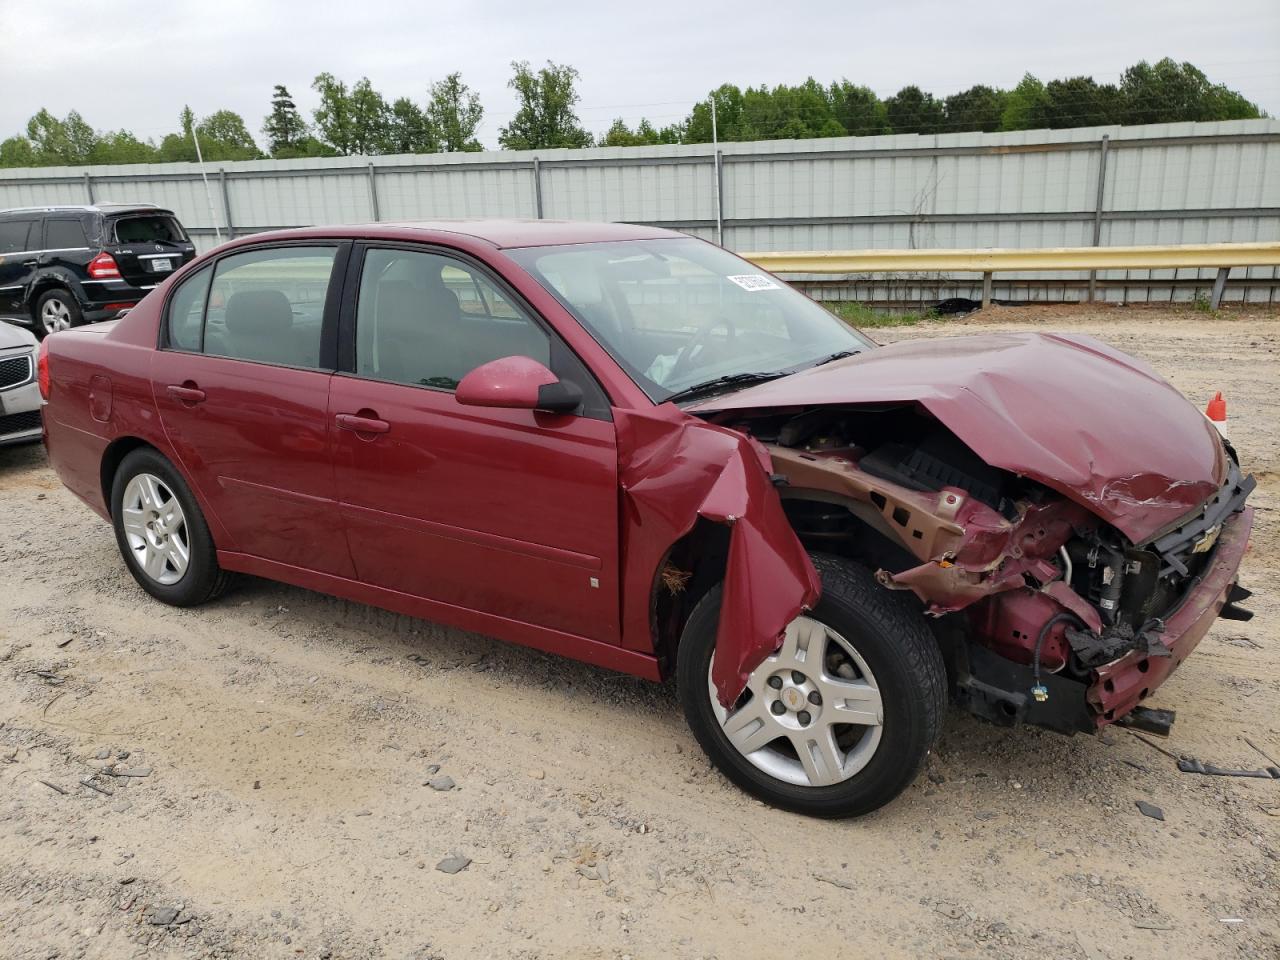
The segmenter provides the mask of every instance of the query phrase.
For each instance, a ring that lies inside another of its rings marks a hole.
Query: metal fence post
[[[993,275],[992,271],[985,271],[982,276],[981,308],[986,309],[990,304],[992,292],[992,285]]]
[[[236,235],[232,220],[231,209],[231,205],[227,177],[225,168],[219,168],[219,177],[223,201],[225,225],[227,229],[228,239],[234,239]]]
[[[95,199],[91,176],[88,171],[85,171],[83,175],[83,181],[88,203],[92,206],[95,202]]]
[[[1100,141],[1099,150],[1099,161],[1092,238],[1092,246],[1100,246],[1102,218],[1104,202],[1104,195],[1109,147],[1109,135],[1103,135]],[[1092,269],[1089,273],[1087,300],[1092,303],[1095,299],[1096,291],[1097,271]]]
[[[375,165],[372,161],[368,165],[368,184],[370,203],[373,221],[376,222],[380,221],[380,215],[379,202],[377,193]]]
[[[534,190],[535,210],[537,219],[543,219],[543,206],[542,187],[540,171],[540,159],[536,156],[532,159],[532,170]]]
[[[717,244],[723,246],[723,169],[722,150],[716,149],[714,155],[716,230]]]

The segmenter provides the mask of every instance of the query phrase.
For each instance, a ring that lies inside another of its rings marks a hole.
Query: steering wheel
[[[670,372],[669,377],[673,377],[684,371],[691,361],[695,352],[705,344],[713,330],[723,325],[727,328],[730,342],[736,338],[736,324],[726,316],[719,315],[709,319],[699,326],[690,339],[678,353]]]

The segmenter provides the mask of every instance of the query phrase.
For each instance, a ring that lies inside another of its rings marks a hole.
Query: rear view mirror
[[[553,372],[539,362],[524,356],[512,356],[491,361],[476,368],[465,375],[456,387],[455,396],[458,403],[470,406],[540,410],[556,412],[572,412],[580,406],[583,399],[581,389],[571,382],[559,380]]]

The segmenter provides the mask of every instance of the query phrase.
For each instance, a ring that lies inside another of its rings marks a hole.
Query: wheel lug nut
[[[767,682],[769,686],[774,689],[780,689],[783,684],[782,678],[775,675],[770,677]]]
[[[799,685],[805,683],[807,679],[805,675],[798,671],[792,671],[792,679],[795,684]]]
[[[822,701],[821,694],[815,690],[814,691],[810,691],[807,698],[810,704],[817,705],[821,705]]]
[[[780,701],[774,701],[769,708],[774,715],[780,715],[786,712],[786,706]]]
[[[797,718],[798,722],[803,726],[807,726],[811,721],[811,714],[807,711],[802,711],[798,713]]]

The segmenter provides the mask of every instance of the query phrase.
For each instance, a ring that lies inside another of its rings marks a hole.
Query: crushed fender
[[[691,419],[669,404],[649,411],[616,411],[623,510],[624,644],[640,649],[653,644],[649,609],[632,598],[648,597],[669,547],[691,530],[699,517],[731,528],[712,678],[720,703],[729,708],[741,694],[750,673],[779,647],[785,626],[820,597],[820,579],[785,514],[778,494],[770,479],[771,463],[766,448],[741,432]]]

